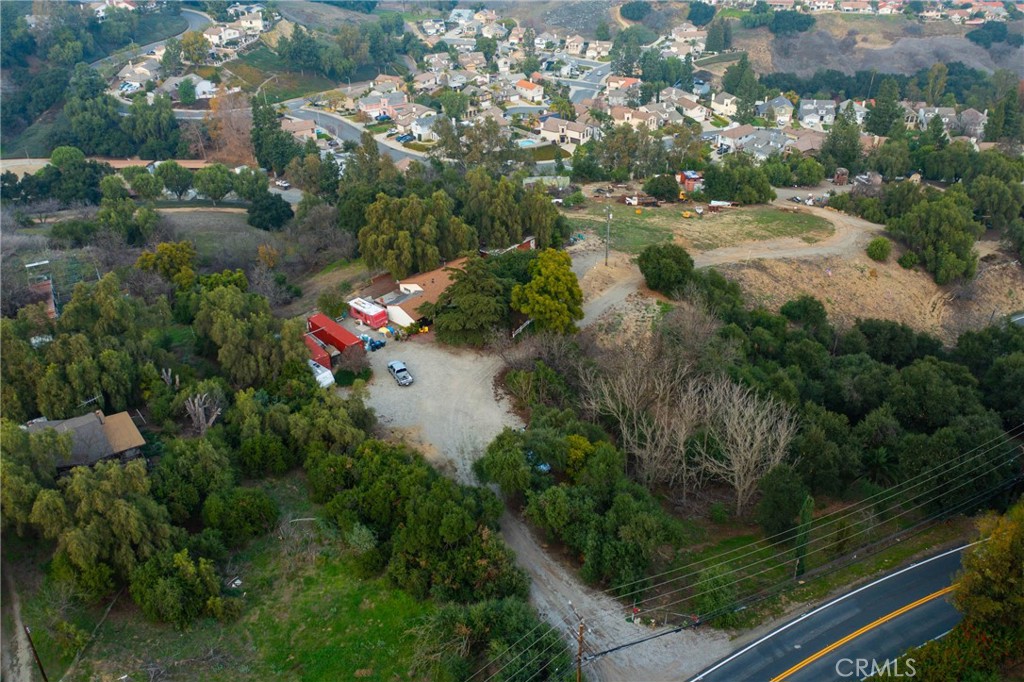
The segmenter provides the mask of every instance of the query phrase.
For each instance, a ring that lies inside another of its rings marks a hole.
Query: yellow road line
[[[919,606],[951,592],[956,588],[954,584],[921,598],[866,625],[828,646],[792,667],[783,673],[771,679],[770,682],[780,682],[791,675],[843,645],[865,633]]]

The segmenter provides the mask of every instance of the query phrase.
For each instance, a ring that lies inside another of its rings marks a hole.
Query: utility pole
[[[581,620],[579,624],[578,635],[578,649],[576,663],[576,682],[582,682],[582,664],[584,635],[584,622]]]
[[[609,205],[607,216],[606,234],[605,255],[605,267],[608,267],[609,254],[610,234],[610,226],[612,215],[612,211]]]
[[[40,660],[30,634],[30,629],[28,626],[24,626],[24,628],[29,644],[38,667],[43,678],[44,682],[48,682],[48,679],[42,664]],[[582,629],[580,635],[582,638]]]

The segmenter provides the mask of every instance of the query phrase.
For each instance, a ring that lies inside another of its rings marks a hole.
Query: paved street
[[[206,15],[198,11],[186,9],[181,9],[180,14],[188,21],[188,28],[174,37],[180,38],[180,36],[189,31],[200,31],[204,29],[212,23]],[[152,50],[166,43],[166,39],[140,46],[131,56],[143,55]],[[92,63],[90,66],[96,68],[105,63],[113,60],[116,56],[112,55]]]
[[[948,589],[960,564],[962,547],[925,560],[855,590],[793,620],[694,677],[691,682],[732,682],[736,680],[757,680],[775,682],[821,682],[827,680],[860,679],[868,675],[854,673],[857,659],[875,660],[880,665],[897,657],[907,650],[945,634],[960,620],[960,615],[948,601]]]

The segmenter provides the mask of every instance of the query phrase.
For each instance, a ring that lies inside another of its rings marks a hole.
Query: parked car
[[[376,115],[375,120],[381,122],[390,121],[391,119],[390,115],[385,114],[381,114],[377,116]]]
[[[412,135],[407,133],[396,138],[397,141],[404,144],[405,143],[413,141],[416,138]]]
[[[398,129],[393,127],[387,131],[386,136],[390,137],[395,135],[398,133]]]
[[[798,195],[791,197],[790,200],[791,201],[795,203],[800,203],[802,202],[802,198]]]
[[[328,139],[327,145],[330,147],[335,147],[339,145],[338,141],[334,139],[330,139],[329,141]]]
[[[411,374],[404,363],[400,361],[394,360],[388,363],[387,367],[389,372],[394,378],[399,386],[410,386],[413,382],[413,378]]]
[[[288,189],[292,186],[290,184],[287,180],[281,179],[275,180],[275,185],[283,189]]]

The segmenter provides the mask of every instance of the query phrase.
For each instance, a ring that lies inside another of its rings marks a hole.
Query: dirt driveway
[[[521,423],[509,409],[506,399],[495,397],[494,378],[503,366],[500,358],[475,351],[449,348],[436,344],[432,334],[402,342],[390,342],[382,349],[369,355],[374,376],[369,386],[368,404],[376,410],[381,424],[388,433],[417,446],[434,465],[463,483],[476,483],[470,467],[482,454],[486,446],[505,426],[520,427]],[[404,361],[415,380],[411,386],[399,387],[388,373],[386,366],[391,359]]]

